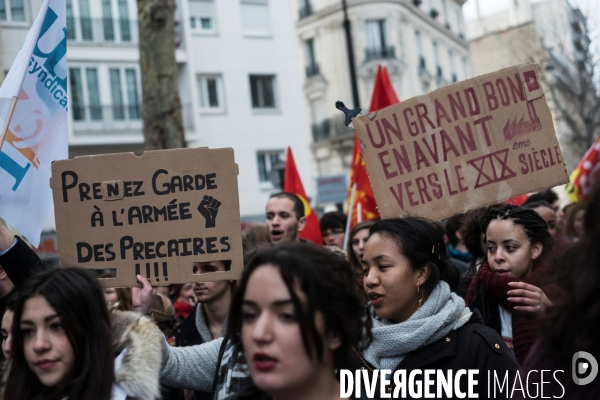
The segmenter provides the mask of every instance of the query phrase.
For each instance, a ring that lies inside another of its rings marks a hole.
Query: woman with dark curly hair
[[[546,294],[542,288],[552,282],[553,266],[548,257],[553,243],[545,222],[534,210],[526,209],[512,205],[506,205],[502,208],[490,210],[486,215],[482,225],[482,230],[485,234],[484,240],[487,246],[487,260],[480,267],[469,287],[465,301],[473,309],[477,309],[481,312],[484,322],[502,335],[505,342],[514,352],[519,362],[523,362],[536,337],[537,333],[533,318],[551,303]]]

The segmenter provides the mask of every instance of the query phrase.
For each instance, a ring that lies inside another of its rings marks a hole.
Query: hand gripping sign
[[[238,169],[232,148],[218,149],[196,148],[154,151],[147,152],[138,157],[131,153],[88,156],[53,163],[51,183],[54,199],[60,263],[62,267],[78,266],[96,270],[116,269],[116,278],[101,279],[102,286],[137,286],[136,274],[141,274],[156,284],[164,284],[239,279],[243,266],[237,179]],[[230,271],[193,275],[193,262],[232,260]]]
[[[471,209],[501,202],[516,196],[568,182],[565,166],[549,110],[540,81],[536,63],[511,67],[441,88],[426,95],[416,97],[367,115],[357,117],[352,120],[358,135],[380,213],[383,218],[410,215],[421,215],[437,221]]]

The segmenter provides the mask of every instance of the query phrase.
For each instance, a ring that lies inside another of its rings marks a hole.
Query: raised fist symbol
[[[205,219],[205,228],[210,228],[215,227],[215,221],[221,202],[214,198],[210,196],[205,195],[202,200],[199,206],[198,205],[198,210]]]

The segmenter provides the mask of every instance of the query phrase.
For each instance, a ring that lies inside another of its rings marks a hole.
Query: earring
[[[423,297],[420,292],[420,285],[417,285],[418,302],[419,304],[418,308],[421,308],[422,304]]]

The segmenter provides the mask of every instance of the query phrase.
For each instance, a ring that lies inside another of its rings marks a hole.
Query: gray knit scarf
[[[368,308],[373,320],[372,335],[373,339],[370,345],[363,353],[364,358],[377,369],[387,369],[394,370],[403,359],[407,353],[435,342],[454,330],[462,326],[471,318],[472,313],[466,305],[463,299],[451,291],[446,282],[440,281],[431,293],[423,305],[406,321],[399,323],[394,323],[388,320],[377,317],[372,306]]]

